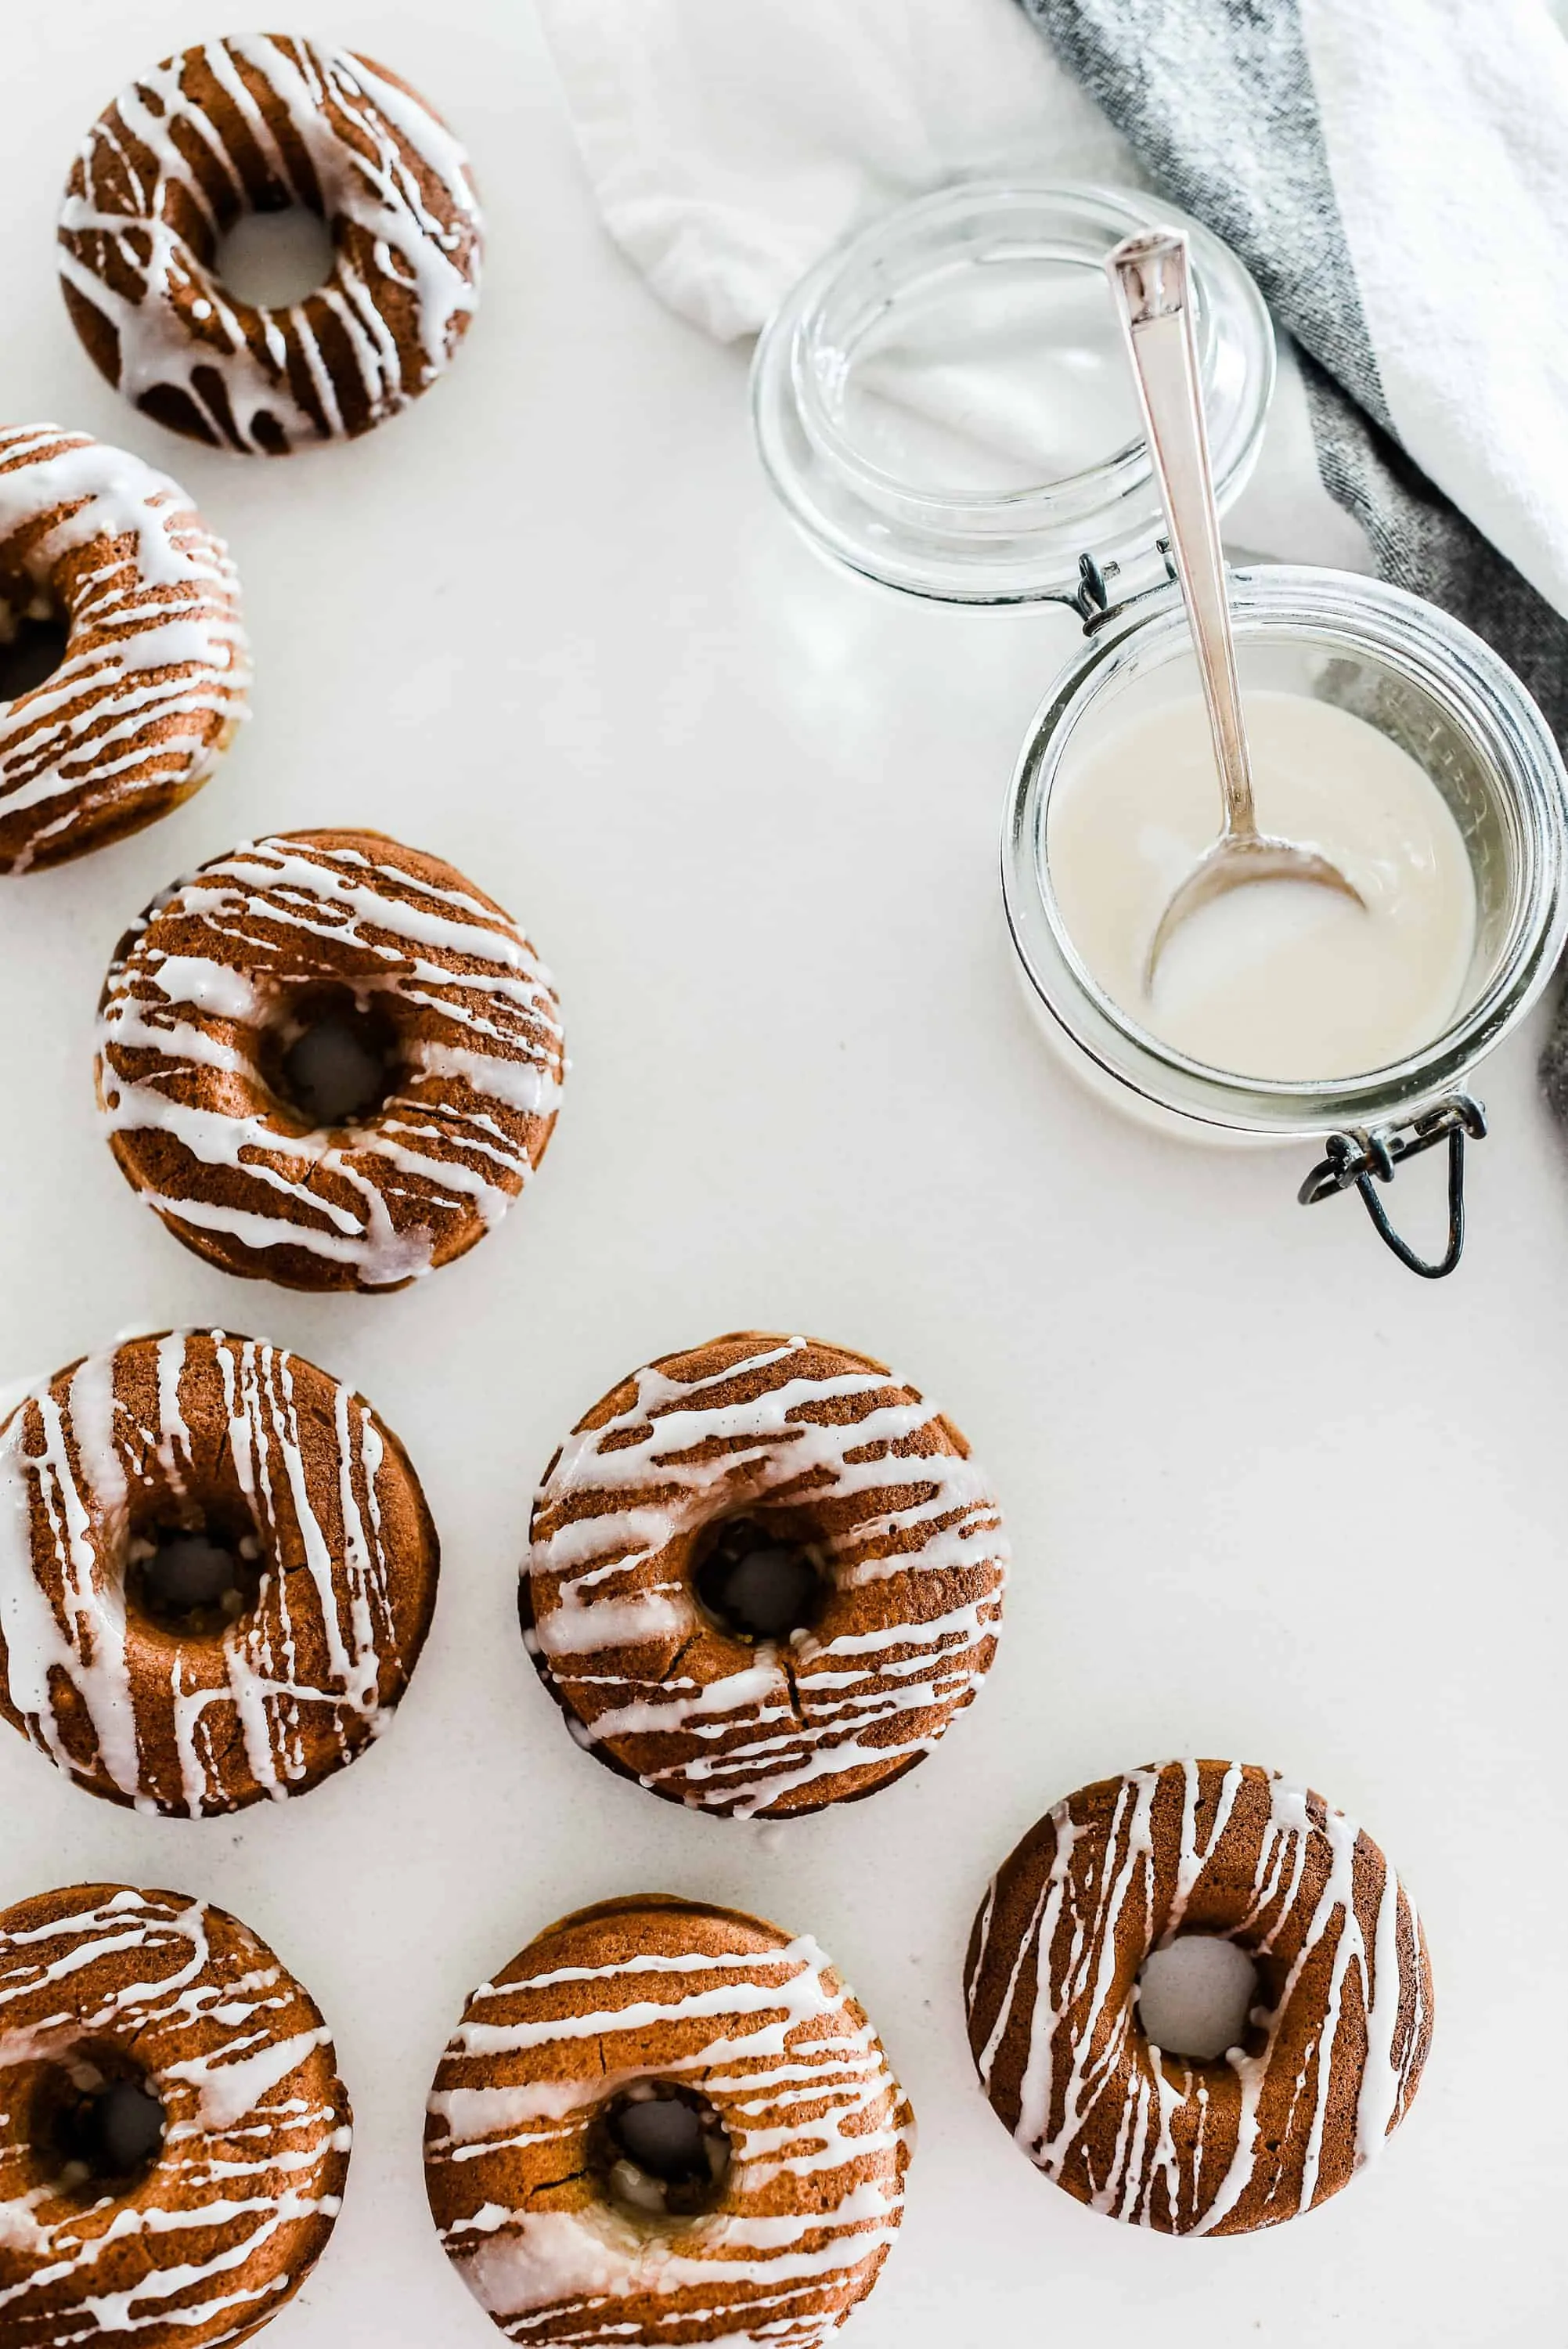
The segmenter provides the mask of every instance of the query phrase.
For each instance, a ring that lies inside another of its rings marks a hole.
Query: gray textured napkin
[[[1414,463],[1398,437],[1336,184],[1302,17],[1306,0],[1023,0],[1019,3],[1171,195],[1243,255],[1274,312],[1300,344],[1319,467],[1326,488],[1365,529],[1381,577],[1445,607],[1491,644],[1523,678],[1562,742],[1568,738],[1568,623]],[[1544,1056],[1542,1073],[1554,1110],[1568,1123],[1568,1005],[1563,1006]],[[1463,121],[1431,123],[1457,173],[1468,164]],[[1440,9],[1428,21],[1431,38],[1441,39]]]

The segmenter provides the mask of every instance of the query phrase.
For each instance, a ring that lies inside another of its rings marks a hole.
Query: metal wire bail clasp
[[[1467,1094],[1456,1093],[1406,1124],[1336,1133],[1327,1138],[1326,1156],[1301,1185],[1298,1202],[1310,1206],[1355,1185],[1380,1237],[1403,1264],[1421,1278],[1437,1280],[1451,1273],[1459,1263],[1464,1242],[1464,1148],[1467,1136],[1478,1141],[1485,1137],[1487,1127],[1483,1106]],[[1430,1148],[1446,1137],[1449,1146],[1449,1232],[1446,1251],[1436,1262],[1424,1259],[1395,1231],[1373,1182],[1390,1183],[1399,1161]]]

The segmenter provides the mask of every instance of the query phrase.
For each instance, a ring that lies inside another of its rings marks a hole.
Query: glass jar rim
[[[798,334],[791,355],[794,386],[806,429],[819,447],[868,490],[934,513],[991,510],[1022,515],[1046,511],[1058,495],[1084,488],[1109,497],[1113,486],[1150,478],[1150,467],[1144,440],[1138,435],[1111,453],[1044,482],[993,491],[923,486],[876,463],[840,426],[815,372],[800,364],[803,347],[820,342],[830,302],[858,267],[886,270],[892,246],[917,228],[983,220],[996,222],[1026,204],[1070,192],[1068,188],[972,181],[943,189],[871,224],[825,264],[815,302],[802,304]],[[1194,311],[1201,373],[1212,373],[1215,333],[1212,302],[1201,270]],[[1116,191],[1086,186],[1070,190],[1071,194],[1094,197],[1120,213],[1128,234],[1146,225],[1144,215]]]
[[[1031,721],[1014,775],[1002,842],[1002,887],[1012,943],[1026,984],[1041,1008],[1106,1074],[1156,1108],[1196,1123],[1288,1142],[1399,1115],[1457,1087],[1537,1000],[1568,938],[1568,775],[1548,725],[1522,682],[1485,642],[1447,613],[1404,590],[1363,575],[1303,566],[1262,564],[1231,572],[1232,614],[1241,641],[1272,635],[1376,660],[1425,691],[1499,779],[1520,835],[1522,876],[1504,947],[1487,985],[1423,1047],[1384,1067],[1325,1080],[1265,1079],[1234,1074],[1191,1058],[1142,1027],[1099,986],[1074,947],[1054,895],[1046,836],[1050,793],[1063,753],[1079,720],[1125,679],[1134,657],[1154,665],[1180,656],[1190,642],[1180,589],[1171,584],[1142,598],[1068,663]]]
[[[1199,341],[1221,502],[1238,495],[1254,466],[1273,393],[1276,361],[1272,323],[1255,283],[1230,247],[1175,207],[1145,192],[1085,181],[964,180],[894,209],[825,255],[786,298],[759,339],[752,372],[753,420],[764,470],[792,518],[819,550],[880,583],[940,600],[987,603],[1072,598],[1078,589],[1081,556],[1125,565],[1155,547],[1165,523],[1141,436],[1088,464],[1037,483],[995,490],[963,490],[906,480],[854,440],[825,385],[841,391],[849,371],[832,333],[858,316],[881,323],[899,299],[923,285],[944,254],[985,254],[988,239],[1004,251],[1022,234],[1073,241],[1051,258],[1078,266],[1096,263],[1125,234],[1158,224],[1184,226],[1191,242]]]

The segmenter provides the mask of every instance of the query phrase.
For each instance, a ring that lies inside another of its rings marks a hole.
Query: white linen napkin
[[[1019,172],[1144,184],[1131,151],[1010,0],[789,0],[788,5],[738,6],[735,0],[538,0],[594,192],[611,233],[672,307],[723,340],[757,332],[791,286],[830,246],[878,213],[954,179]]]

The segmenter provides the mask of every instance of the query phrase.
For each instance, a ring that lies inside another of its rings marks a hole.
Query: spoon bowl
[[[1144,965],[1144,991],[1151,991],[1159,960],[1174,932],[1201,908],[1235,888],[1287,880],[1321,885],[1366,906],[1362,893],[1333,862],[1314,846],[1264,834],[1256,823],[1250,753],[1240,690],[1216,500],[1202,401],[1185,234],[1163,228],[1129,237],[1110,252],[1106,265],[1131,360],[1151,460],[1169,524],[1170,543],[1187,609],[1213,743],[1222,794],[1222,822],[1219,835],[1177,887],[1156,925]]]
[[[1237,833],[1223,831],[1184,877],[1163,909],[1150,943],[1143,971],[1145,993],[1152,993],[1157,966],[1171,936],[1190,917],[1226,893],[1248,885],[1283,881],[1303,882],[1339,893],[1365,909],[1365,898],[1339,867],[1312,847],[1257,833]]]

